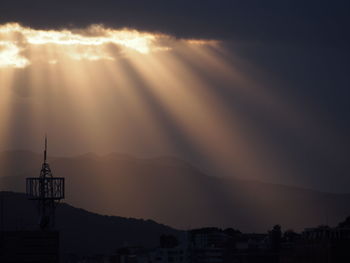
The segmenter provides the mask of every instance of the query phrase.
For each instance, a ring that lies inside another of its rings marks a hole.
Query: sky
[[[350,77],[349,1],[260,1],[256,0],[244,1],[233,0],[211,1],[129,1],[42,1],[2,0],[0,13],[0,151],[21,149],[39,152],[42,147],[42,138],[46,132],[49,137],[51,155],[69,156],[91,152],[102,154],[117,152],[143,157],[173,155],[189,161],[210,175],[229,176],[288,184],[334,192],[350,192],[349,161],[350,106],[348,102]]]

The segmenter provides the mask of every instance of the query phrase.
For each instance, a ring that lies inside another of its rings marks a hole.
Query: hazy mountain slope
[[[118,217],[104,216],[92,213],[82,209],[75,208],[66,204],[60,204],[57,209],[56,218],[56,226],[61,232],[61,251],[63,254],[74,253],[85,255],[89,254],[106,253],[111,254],[117,248],[124,245],[143,245],[147,247],[155,246],[159,244],[159,236],[164,233],[178,235],[180,232],[169,227],[157,223],[153,221]],[[0,192],[0,195],[3,199],[4,209],[4,221],[3,225],[5,230],[25,230],[36,229],[38,216],[35,202],[26,200],[26,195],[9,192]]]
[[[265,231],[278,222],[285,228],[299,229],[304,227],[327,223],[335,224],[350,214],[350,195],[328,194],[315,191],[252,181],[239,180],[232,178],[220,178],[207,176],[188,164],[173,158],[139,159],[124,155],[113,154],[105,156],[99,156],[92,154],[71,158],[55,158],[50,163],[55,176],[66,176],[66,202],[98,213],[115,215],[127,217],[148,218],[178,228],[184,228],[208,226],[231,227],[238,228],[244,231]],[[34,155],[32,162],[36,162],[35,169],[29,169],[20,175],[16,175],[3,177],[2,184],[8,189],[19,191],[24,191],[24,177],[29,176],[37,176],[40,168],[40,161],[36,160]]]

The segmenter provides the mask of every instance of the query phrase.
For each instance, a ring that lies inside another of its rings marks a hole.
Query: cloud
[[[269,42],[339,46],[346,47],[350,41],[350,37],[347,33],[350,22],[348,11],[350,7],[350,1],[309,0],[311,1],[272,0],[268,1],[254,0],[243,1],[239,0],[196,0],[188,1],[182,0],[174,1],[156,0],[142,1],[138,0],[120,1],[105,0],[99,1],[94,0],[74,1],[63,0],[59,1],[36,0],[32,1],[3,0],[0,13],[0,22],[18,21],[30,26],[38,28],[85,27],[91,24],[104,24],[110,27],[117,28],[129,27],[144,31],[160,32],[182,38],[230,39],[235,41],[252,42]]]
[[[19,47],[15,44],[8,41],[0,41],[0,68],[8,67],[15,68],[23,68],[29,65],[30,64],[29,60],[21,55],[21,48]]]
[[[216,41],[200,40],[201,39],[179,40],[168,35],[143,32],[131,29],[116,29],[105,27],[101,25],[91,25],[85,28],[47,30],[41,29],[35,29],[23,26],[17,23],[7,23],[0,26],[0,67],[22,68],[31,64],[30,59],[24,55],[25,51],[28,53],[33,52],[37,47],[41,48],[34,58],[43,58],[48,64],[56,64],[61,58],[67,58],[77,60],[88,60],[92,61],[101,60],[113,60],[120,54],[125,55],[129,52],[135,52],[141,54],[147,54],[162,51],[166,51],[170,50],[176,45],[180,43],[190,45],[214,45]]]

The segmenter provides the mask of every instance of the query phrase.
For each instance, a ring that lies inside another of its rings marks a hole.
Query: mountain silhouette
[[[159,243],[159,237],[163,234],[169,234],[179,236],[181,232],[164,225],[158,224],[154,221],[101,215],[89,212],[85,210],[73,207],[65,203],[58,205],[56,212],[55,229],[60,230],[60,248],[62,255],[72,254],[81,255],[108,254],[112,254],[119,247],[128,245],[133,246],[156,247]],[[34,230],[39,229],[38,224],[38,218],[36,202],[27,200],[26,194],[8,192],[0,192],[3,215],[3,219],[2,226],[4,230],[12,231],[15,230]]]
[[[231,227],[247,232],[265,232],[277,223],[288,229],[300,230],[307,227],[325,224],[334,225],[350,214],[350,194],[339,194],[327,193],[306,189],[227,177],[208,176],[195,167],[181,160],[171,157],[163,157],[147,159],[142,159],[122,154],[111,154],[102,156],[91,153],[80,156],[49,159],[54,176],[66,177],[66,202],[77,207],[81,207],[95,213],[127,217],[151,219],[157,222],[181,229],[215,226],[224,228]],[[41,154],[23,152],[4,152],[0,154],[1,180],[1,186],[6,190],[25,192],[25,177],[38,176],[41,162]]]

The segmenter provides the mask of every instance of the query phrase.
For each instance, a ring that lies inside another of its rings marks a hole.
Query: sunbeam
[[[201,39],[180,39],[161,33],[142,32],[132,29],[116,29],[98,25],[92,25],[86,28],[39,30],[23,26],[17,23],[0,24],[0,44],[1,108],[4,117],[0,121],[1,147],[5,149],[13,143],[29,148],[34,146],[27,140],[13,142],[24,131],[28,135],[49,133],[56,137],[63,137],[70,141],[72,149],[102,153],[118,151],[147,155],[174,154],[198,164],[210,174],[230,175],[276,181],[281,173],[295,183],[293,176],[297,171],[289,161],[273,149],[251,122],[242,112],[242,101],[251,105],[270,120],[277,121],[291,131],[302,126],[312,126],[306,117],[305,110],[295,108],[291,102],[272,93],[243,71],[247,65],[234,54],[229,54],[220,41]],[[62,145],[57,145],[57,151],[66,154],[71,151]]]

